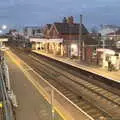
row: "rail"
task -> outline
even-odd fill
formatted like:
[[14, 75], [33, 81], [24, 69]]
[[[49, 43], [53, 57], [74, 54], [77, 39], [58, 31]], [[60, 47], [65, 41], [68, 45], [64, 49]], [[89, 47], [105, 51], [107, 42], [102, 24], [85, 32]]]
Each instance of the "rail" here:
[[[94, 118], [93, 118], [85, 112], [79, 107], [70, 100], [65, 96], [58, 90], [46, 80], [41, 76], [38, 74], [40, 73], [38, 73], [31, 68], [31, 67], [24, 63], [28, 68], [27, 70], [30, 70], [32, 72], [37, 76], [39, 77], [39, 81], [41, 84], [39, 85], [42, 86], [44, 93], [45, 94], [50, 97], [51, 103], [50, 103], [52, 107], [52, 116], [53, 118], [54, 114], [55, 109], [54, 111], [55, 106], [53, 105], [55, 105], [55, 101], [59, 99], [57, 98], [61, 98], [64, 99], [63, 107], [65, 102], [66, 103], [67, 103], [72, 105], [74, 109], [75, 109], [82, 115], [80, 116], [84, 116], [87, 120], [94, 120]], [[39, 86], [38, 84], [40, 83], [36, 82], [37, 85]], [[51, 119], [53, 120], [55, 118]], [[27, 72], [29, 71], [25, 71]]]
[[86, 76], [87, 74], [87, 76], [91, 76], [91, 77], [96, 79], [101, 82], [102, 82], [107, 85], [108, 85], [117, 89], [120, 89], [120, 81], [118, 81], [114, 79], [107, 77], [101, 74], [96, 73], [90, 70], [87, 70], [87, 69], [83, 67], [77, 66], [77, 64], [73, 65], [75, 64], [70, 64], [65, 61], [60, 60], [62, 59], [58, 60], [60, 59], [55, 59], [51, 57], [47, 56], [43, 54], [39, 54], [39, 53], [33, 51], [32, 53], [38, 56], [41, 56], [50, 60], [51, 61], [56, 61], [54, 62], [59, 63], [64, 64], [62, 65], [69, 67], [67, 68], [75, 69], [75, 70], [80, 72], [81, 73]]

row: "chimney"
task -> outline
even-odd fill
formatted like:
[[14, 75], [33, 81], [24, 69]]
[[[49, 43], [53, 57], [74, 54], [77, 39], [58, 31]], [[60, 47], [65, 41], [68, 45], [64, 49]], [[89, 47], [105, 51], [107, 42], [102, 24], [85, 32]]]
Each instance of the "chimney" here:
[[67, 23], [67, 20], [65, 16], [63, 19], [63, 23]]
[[75, 17], [71, 16], [67, 18], [67, 23], [69, 24], [73, 24], [74, 22], [74, 18]]

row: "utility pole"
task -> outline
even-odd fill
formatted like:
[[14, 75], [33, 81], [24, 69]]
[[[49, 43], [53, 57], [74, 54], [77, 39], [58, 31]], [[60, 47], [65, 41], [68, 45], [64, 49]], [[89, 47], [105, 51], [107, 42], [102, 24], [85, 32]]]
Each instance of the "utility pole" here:
[[82, 19], [83, 17], [84, 16], [80, 15], [80, 21], [79, 30], [79, 34], [78, 47], [78, 56], [81, 62], [81, 54], [82, 50], [81, 47], [82, 43], [81, 45], [82, 41]]
[[69, 35], [68, 48], [68, 56], [70, 59], [71, 55], [71, 24], [69, 22]]
[[102, 39], [103, 45], [102, 46], [104, 50], [105, 48], [105, 42], [106, 36], [103, 36]]
[[54, 104], [54, 89], [52, 87], [51, 94], [51, 120], [54, 120], [55, 115]]

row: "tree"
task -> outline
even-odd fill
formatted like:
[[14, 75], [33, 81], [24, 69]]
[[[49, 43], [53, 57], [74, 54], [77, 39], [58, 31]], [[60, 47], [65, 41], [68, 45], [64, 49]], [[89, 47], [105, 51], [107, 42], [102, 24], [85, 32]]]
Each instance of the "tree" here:
[[91, 32], [94, 33], [98, 33], [98, 28], [95, 26], [91, 28]]

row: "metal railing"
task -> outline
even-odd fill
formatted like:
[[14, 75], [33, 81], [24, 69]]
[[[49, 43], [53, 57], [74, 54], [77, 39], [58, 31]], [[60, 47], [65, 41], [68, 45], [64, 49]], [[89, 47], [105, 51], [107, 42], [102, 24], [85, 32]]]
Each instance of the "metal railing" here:
[[6, 82], [5, 77], [6, 79], [5, 75], [4, 70], [3, 68], [5, 64], [3, 63], [5, 62], [3, 58], [3, 61], [1, 58], [0, 65], [0, 85], [2, 97], [3, 102], [2, 100], [3, 108], [2, 107], [3, 111], [3, 120], [14, 120], [15, 116], [14, 118], [13, 112], [13, 108], [9, 95], [9, 91], [7, 85], [6, 87]]

